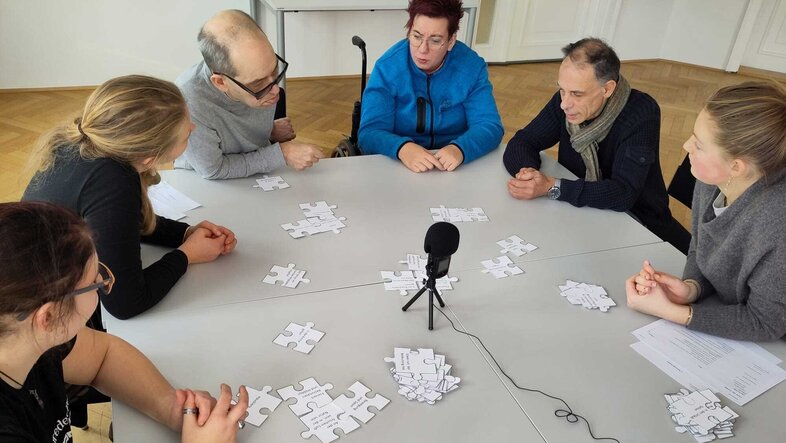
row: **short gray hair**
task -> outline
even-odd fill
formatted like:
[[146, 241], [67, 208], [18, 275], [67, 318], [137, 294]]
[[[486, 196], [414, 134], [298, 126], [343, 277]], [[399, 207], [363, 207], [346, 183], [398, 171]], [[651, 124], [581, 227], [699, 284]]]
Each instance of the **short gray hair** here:
[[241, 35], [245, 35], [257, 32], [264, 33], [257, 23], [245, 12], [238, 10], [229, 10], [222, 13], [231, 16], [231, 25], [222, 29], [222, 35], [218, 35], [215, 32], [206, 30], [207, 24], [201, 28], [197, 38], [200, 51], [207, 66], [213, 72], [219, 72], [231, 76], [235, 76], [237, 72], [230, 58], [230, 49], [228, 45], [237, 40]]

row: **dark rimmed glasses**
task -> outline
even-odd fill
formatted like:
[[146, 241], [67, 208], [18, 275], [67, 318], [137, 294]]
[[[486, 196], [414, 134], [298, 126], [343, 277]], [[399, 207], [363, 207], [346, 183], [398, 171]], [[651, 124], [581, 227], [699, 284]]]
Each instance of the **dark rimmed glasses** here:
[[[70, 298], [96, 290], [98, 291], [100, 296], [105, 296], [110, 293], [115, 282], [115, 277], [109, 268], [104, 263], [100, 262], [98, 264], [98, 278], [101, 280], [97, 280], [94, 284], [73, 291], [65, 295], [61, 300], [66, 300]], [[17, 321], [24, 321], [33, 311], [17, 315]]]
[[251, 95], [257, 100], [259, 100], [268, 94], [276, 84], [280, 83], [282, 79], [283, 79], [288, 68], [288, 63], [282, 58], [276, 54], [276, 57], [278, 61], [277, 66], [278, 73], [274, 81], [258, 91], [255, 92], [242, 83], [227, 74], [219, 72], [212, 72], [216, 75], [222, 75], [230, 80], [242, 89]]

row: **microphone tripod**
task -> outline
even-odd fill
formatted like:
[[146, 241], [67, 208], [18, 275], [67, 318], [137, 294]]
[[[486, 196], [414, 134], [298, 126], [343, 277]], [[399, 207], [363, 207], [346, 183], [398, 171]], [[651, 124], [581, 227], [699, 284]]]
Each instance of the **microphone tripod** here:
[[436, 287], [436, 279], [434, 276], [434, 266], [430, 259], [426, 267], [427, 271], [427, 278], [423, 280], [424, 286], [401, 308], [405, 312], [427, 289], [429, 293], [429, 330], [433, 330], [433, 318], [434, 298], [436, 298], [442, 308], [446, 306], [439, 293]]

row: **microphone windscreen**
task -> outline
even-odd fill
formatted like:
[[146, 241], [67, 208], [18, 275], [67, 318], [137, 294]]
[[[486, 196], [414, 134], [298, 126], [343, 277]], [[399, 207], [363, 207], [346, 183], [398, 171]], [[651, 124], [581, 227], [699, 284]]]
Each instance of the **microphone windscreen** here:
[[459, 232], [456, 226], [447, 222], [436, 222], [428, 230], [425, 237], [424, 246], [425, 252], [436, 257], [449, 257], [457, 251], [459, 243]]
[[352, 39], [352, 44], [356, 46], [361, 48], [366, 46], [365, 41], [364, 43], [363, 39], [358, 36], [353, 36]]

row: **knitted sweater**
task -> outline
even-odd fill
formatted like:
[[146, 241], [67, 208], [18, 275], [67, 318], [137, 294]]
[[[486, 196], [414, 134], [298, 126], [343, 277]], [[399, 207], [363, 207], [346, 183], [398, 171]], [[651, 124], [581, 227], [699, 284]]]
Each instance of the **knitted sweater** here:
[[278, 143], [271, 143], [269, 139], [273, 126], [275, 107], [253, 108], [232, 100], [214, 86], [210, 80], [211, 72], [203, 61], [191, 67], [177, 78], [175, 82], [182, 92], [187, 102], [191, 118], [196, 127], [189, 137], [188, 147], [184, 154], [175, 160], [175, 167], [194, 170], [206, 179], [223, 179], [245, 177], [255, 174], [269, 172], [285, 165], [285, 161]]
[[756, 182], [716, 218], [712, 203], [720, 191], [717, 187], [697, 182], [693, 199], [693, 236], [683, 276], [698, 281], [701, 286], [701, 297], [693, 306], [693, 317], [688, 327], [695, 330], [734, 339], [760, 341], [786, 338], [786, 297], [783, 274], [786, 269], [786, 170]]
[[[398, 152], [405, 143], [412, 141], [427, 149], [439, 149], [449, 144], [455, 144], [462, 151], [464, 158], [463, 163], [467, 163], [497, 148], [504, 132], [493, 95], [485, 61], [463, 43], [457, 42], [446, 58], [441, 68], [432, 74], [427, 74], [417, 67], [411, 58], [409, 41], [404, 39], [393, 46], [377, 61], [362, 98], [361, 124], [359, 130], [359, 144], [364, 154], [379, 153], [398, 160]], [[418, 101], [422, 110], [419, 118]]]

